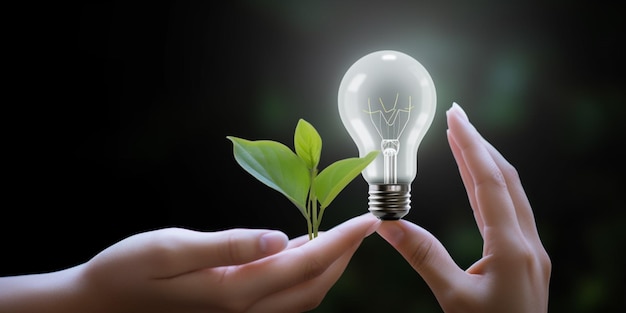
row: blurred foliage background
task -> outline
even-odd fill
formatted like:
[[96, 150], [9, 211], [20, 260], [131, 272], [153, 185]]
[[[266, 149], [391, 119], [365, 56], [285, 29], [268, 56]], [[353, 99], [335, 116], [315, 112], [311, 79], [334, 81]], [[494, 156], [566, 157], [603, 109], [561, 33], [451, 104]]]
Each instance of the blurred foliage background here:
[[[622, 7], [590, 1], [271, 1], [249, 0], [211, 2], [173, 1], [52, 4], [13, 11], [20, 17], [7, 34], [8, 59], [5, 110], [5, 183], [0, 242], [3, 248], [0, 274], [7, 275], [57, 270], [81, 263], [118, 240], [141, 231], [170, 226], [207, 230], [241, 227], [281, 229], [292, 237], [306, 233], [305, 220], [286, 198], [255, 180], [235, 163], [227, 135], [280, 141], [290, 146], [297, 119], [304, 118], [316, 127], [324, 141], [321, 168], [341, 158], [356, 156], [357, 151], [339, 119], [336, 100], [340, 79], [351, 64], [365, 54], [382, 49], [396, 49], [412, 55], [430, 71], [438, 91], [438, 113], [418, 152], [419, 171], [412, 187], [412, 208], [406, 219], [423, 226], [441, 239], [460, 266], [466, 268], [481, 256], [481, 240], [445, 136], [445, 111], [455, 100], [465, 109], [476, 127], [517, 167], [534, 210], [539, 231], [553, 264], [549, 312], [617, 312], [626, 310], [624, 166], [625, 66], [625, 26]], [[346, 271], [315, 312], [441, 312], [439, 305], [423, 281], [398, 254], [375, 233], [364, 241]], [[351, 217], [367, 212], [367, 184], [359, 177], [342, 192], [324, 214], [323, 228], [327, 229]]]

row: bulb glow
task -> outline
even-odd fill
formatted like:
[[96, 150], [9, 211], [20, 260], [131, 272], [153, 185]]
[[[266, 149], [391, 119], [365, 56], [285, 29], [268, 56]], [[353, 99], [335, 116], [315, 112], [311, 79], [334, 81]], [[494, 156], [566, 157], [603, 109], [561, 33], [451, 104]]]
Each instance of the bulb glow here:
[[410, 194], [411, 184], [417, 175], [417, 153], [418, 147], [432, 123], [436, 109], [436, 91], [430, 74], [417, 60], [401, 52], [388, 50], [371, 53], [359, 59], [348, 69], [340, 84], [338, 96], [339, 113], [344, 126], [357, 146], [361, 157], [374, 150], [383, 152], [361, 173], [369, 185], [369, 210], [380, 219], [388, 220], [399, 219], [406, 215], [410, 208]]

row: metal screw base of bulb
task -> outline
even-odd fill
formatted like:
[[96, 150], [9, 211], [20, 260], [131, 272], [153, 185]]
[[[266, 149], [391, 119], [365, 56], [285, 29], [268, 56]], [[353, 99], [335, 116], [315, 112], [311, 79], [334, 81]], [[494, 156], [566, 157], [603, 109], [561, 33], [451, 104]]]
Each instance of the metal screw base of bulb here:
[[399, 220], [407, 214], [410, 208], [410, 184], [382, 184], [378, 185], [369, 185], [369, 211], [381, 220]]

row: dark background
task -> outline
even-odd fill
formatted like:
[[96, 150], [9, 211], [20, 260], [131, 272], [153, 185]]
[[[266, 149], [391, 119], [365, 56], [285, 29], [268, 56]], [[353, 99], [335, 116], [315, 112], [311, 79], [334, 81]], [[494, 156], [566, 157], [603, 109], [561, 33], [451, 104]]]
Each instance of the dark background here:
[[[0, 222], [0, 274], [9, 275], [58, 270], [84, 262], [113, 243], [138, 232], [170, 226], [207, 230], [241, 227], [281, 229], [292, 237], [306, 233], [305, 219], [286, 198], [257, 181], [235, 164], [227, 135], [280, 141], [291, 147], [296, 121], [302, 117], [315, 126], [324, 141], [321, 167], [358, 153], [339, 120], [336, 100], [340, 79], [351, 64], [365, 54], [382, 49], [400, 50], [416, 58], [430, 71], [438, 91], [438, 113], [419, 150], [419, 172], [412, 186], [412, 210], [405, 218], [421, 225], [441, 239], [460, 266], [466, 268], [481, 256], [481, 241], [445, 136], [445, 110], [457, 100], [477, 127], [517, 168], [532, 204], [541, 236], [553, 263], [549, 312], [614, 312], [626, 310], [624, 182], [624, 28], [622, 6], [605, 6], [597, 2], [551, 1], [386, 1], [333, 1], [115, 2], [22, 8], [5, 12], [18, 17], [5, 31], [5, 65], [3, 205]], [[345, 272], [316, 312], [441, 312], [436, 301], [423, 281], [391, 247], [375, 234], [365, 240]], [[367, 212], [367, 184], [359, 176], [338, 196], [325, 213], [322, 228], [327, 229], [351, 217]]]

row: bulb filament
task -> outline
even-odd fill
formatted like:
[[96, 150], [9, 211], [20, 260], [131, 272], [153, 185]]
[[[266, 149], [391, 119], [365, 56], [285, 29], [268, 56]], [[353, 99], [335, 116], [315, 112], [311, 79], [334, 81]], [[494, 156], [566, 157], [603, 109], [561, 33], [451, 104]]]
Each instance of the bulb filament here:
[[395, 139], [382, 139], [381, 146], [384, 160], [383, 175], [383, 182], [386, 184], [397, 184], [397, 155], [399, 148], [400, 144], [399, 140]]
[[378, 99], [380, 104], [380, 109], [373, 110], [370, 98], [368, 98], [368, 110], [364, 112], [369, 114], [371, 121], [381, 138], [381, 149], [383, 153], [384, 161], [384, 171], [383, 176], [385, 184], [397, 184], [397, 155], [400, 148], [400, 144], [399, 139], [407, 125], [410, 119], [410, 113], [413, 107], [411, 103], [411, 96], [408, 97], [408, 106], [405, 108], [398, 108], [399, 93], [396, 93], [395, 99], [393, 105], [388, 109], [381, 97]]

